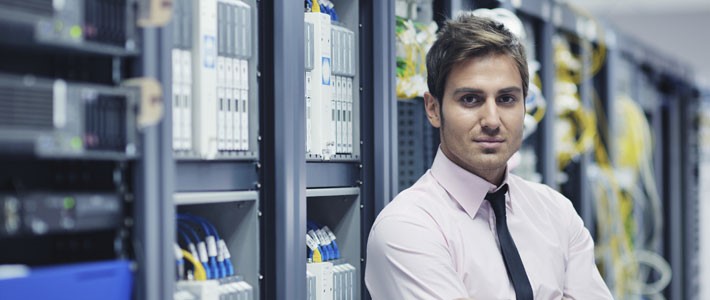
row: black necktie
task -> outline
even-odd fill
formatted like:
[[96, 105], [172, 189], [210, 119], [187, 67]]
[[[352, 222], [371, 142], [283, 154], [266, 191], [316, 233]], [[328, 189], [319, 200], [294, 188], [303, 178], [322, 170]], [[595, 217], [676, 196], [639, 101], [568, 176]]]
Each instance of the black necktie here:
[[516, 299], [521, 300], [533, 300], [533, 294], [531, 286], [516, 246], [508, 229], [506, 218], [505, 199], [505, 195], [508, 190], [508, 185], [504, 184], [497, 192], [487, 194], [485, 199], [489, 201], [496, 218], [496, 229], [501, 251], [508, 275], [514, 288], [516, 295]]

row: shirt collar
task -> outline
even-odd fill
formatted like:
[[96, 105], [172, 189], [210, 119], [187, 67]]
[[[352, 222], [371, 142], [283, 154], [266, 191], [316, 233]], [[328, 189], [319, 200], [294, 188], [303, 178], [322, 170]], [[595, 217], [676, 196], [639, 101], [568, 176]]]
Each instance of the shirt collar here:
[[[453, 162], [439, 149], [437, 153], [431, 168], [431, 172], [434, 178], [464, 210], [471, 218], [475, 217], [487, 193], [497, 191], [499, 187], [472, 173]], [[502, 184], [509, 183], [509, 195], [512, 188], [508, 179], [510, 178], [507, 167]], [[506, 196], [506, 205], [507, 209], [512, 211], [510, 196]]]

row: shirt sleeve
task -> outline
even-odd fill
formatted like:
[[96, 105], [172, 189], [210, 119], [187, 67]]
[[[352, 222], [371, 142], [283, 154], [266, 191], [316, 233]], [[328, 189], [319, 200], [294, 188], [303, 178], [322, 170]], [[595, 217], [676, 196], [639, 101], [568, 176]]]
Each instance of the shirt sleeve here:
[[564, 291], [564, 299], [613, 299], [613, 298], [607, 286], [603, 280], [596, 266], [594, 251], [594, 242], [589, 232], [569, 201], [565, 199], [569, 205], [571, 218], [568, 228], [569, 237], [568, 258], [566, 268], [566, 277]]
[[435, 222], [431, 219], [396, 216], [388, 216], [376, 222], [371, 231], [367, 247], [367, 262], [365, 272], [365, 281], [368, 289], [373, 299], [451, 299], [468, 297], [462, 280], [456, 273], [453, 260], [447, 248], [446, 240]]

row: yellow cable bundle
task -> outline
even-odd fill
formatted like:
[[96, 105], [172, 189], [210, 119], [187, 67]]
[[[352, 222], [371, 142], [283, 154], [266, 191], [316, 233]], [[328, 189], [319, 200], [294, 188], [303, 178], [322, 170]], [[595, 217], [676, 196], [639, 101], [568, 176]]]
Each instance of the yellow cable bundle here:
[[627, 130], [621, 130], [616, 139], [619, 151], [618, 156], [618, 162], [621, 167], [627, 167], [636, 170], [640, 169], [641, 161], [649, 158], [653, 144], [650, 128], [643, 112], [639, 106], [627, 96], [623, 95], [617, 99], [616, 106], [618, 114], [621, 118], [617, 118], [619, 121], [618, 128], [624, 128]]
[[[638, 277], [638, 269], [635, 257], [635, 246], [633, 241], [636, 231], [634, 226], [629, 226], [633, 217], [633, 201], [623, 190], [604, 144], [600, 135], [596, 134], [592, 137], [596, 166], [600, 172], [591, 178], [593, 184], [597, 184], [592, 189], [596, 200], [597, 232], [597, 246], [595, 251], [600, 270], [604, 270], [604, 277], [616, 299], [625, 299], [631, 297], [634, 283]], [[593, 96], [597, 116], [600, 120], [602, 129], [606, 129], [606, 118], [598, 96], [594, 91]], [[596, 117], [593, 125], [596, 131]]]
[[194, 274], [195, 280], [201, 280], [199, 281], [207, 280], [206, 272], [202, 264], [189, 252], [183, 249], [181, 249], [183, 255], [186, 260], [187, 260], [193, 265], [194, 269]]
[[556, 99], [557, 111], [556, 137], [559, 142], [557, 150], [558, 167], [561, 171], [575, 158], [593, 148], [594, 138], [597, 134], [596, 119], [593, 113], [584, 107], [577, 90], [577, 83], [575, 77], [581, 72], [582, 64], [571, 52], [568, 44], [563, 37], [557, 36], [553, 39], [555, 52], [554, 58], [557, 69]]
[[[662, 214], [660, 200], [655, 182], [652, 158], [652, 135], [650, 127], [640, 106], [627, 96], [622, 95], [614, 102], [617, 114], [615, 119], [623, 122], [616, 125], [613, 139], [616, 143], [613, 163], [599, 135], [595, 139], [595, 157], [599, 172], [590, 178], [596, 184], [592, 189], [596, 200], [597, 230], [597, 246], [595, 250], [598, 264], [615, 297], [619, 299], [636, 298], [642, 295], [658, 299], [663, 299], [661, 292], [670, 281], [671, 273], [668, 263], [659, 255], [653, 252], [658, 245], [662, 231]], [[636, 210], [650, 210], [653, 214], [653, 218], [645, 219], [643, 224], [653, 223], [652, 236], [639, 236], [638, 224], [634, 216]], [[603, 132], [607, 131], [606, 120], [598, 95], [594, 94], [595, 108], [600, 119]], [[649, 272], [653, 269], [660, 275], [656, 282], [647, 283]]]
[[[586, 78], [591, 77], [598, 73], [601, 69], [605, 62], [606, 55], [605, 32], [604, 28], [599, 23], [595, 17], [586, 11], [575, 6], [568, 4], [571, 9], [580, 17], [579, 20], [586, 20], [586, 22], [580, 23], [591, 27], [585, 28], [586, 31], [593, 30], [596, 37], [596, 45], [589, 40], [590, 37], [579, 37], [581, 36], [571, 34], [567, 35], [568, 40], [572, 41], [587, 52], [591, 52], [590, 66], [586, 69], [581, 68], [581, 63], [579, 68], [570, 69], [567, 74], [574, 83], [579, 84]], [[575, 55], [570, 52], [570, 57], [575, 59], [581, 62], [583, 58], [579, 55]], [[587, 32], [578, 32], [578, 34], [586, 35]]]
[[323, 262], [321, 253], [320, 252], [318, 248], [317, 248], [313, 250], [313, 258], [312, 256], [313, 262], [318, 263]]
[[312, 3], [311, 12], [321, 12], [320, 7], [318, 0], [313, 0]]

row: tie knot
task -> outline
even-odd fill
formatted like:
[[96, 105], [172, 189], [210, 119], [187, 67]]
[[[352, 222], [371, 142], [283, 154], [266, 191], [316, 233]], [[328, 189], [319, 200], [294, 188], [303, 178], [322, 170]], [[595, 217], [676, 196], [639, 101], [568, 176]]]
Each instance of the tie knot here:
[[501, 212], [505, 216], [505, 195], [508, 191], [508, 186], [509, 185], [505, 184], [499, 188], [498, 191], [491, 193], [487, 193], [485, 199], [489, 201], [495, 213], [496, 217], [500, 217]]
[[508, 185], [507, 183], [502, 186], [495, 192], [491, 193], [487, 193], [485, 199], [486, 199], [490, 201], [494, 201], [498, 199], [504, 199], [505, 195], [508, 191]]

